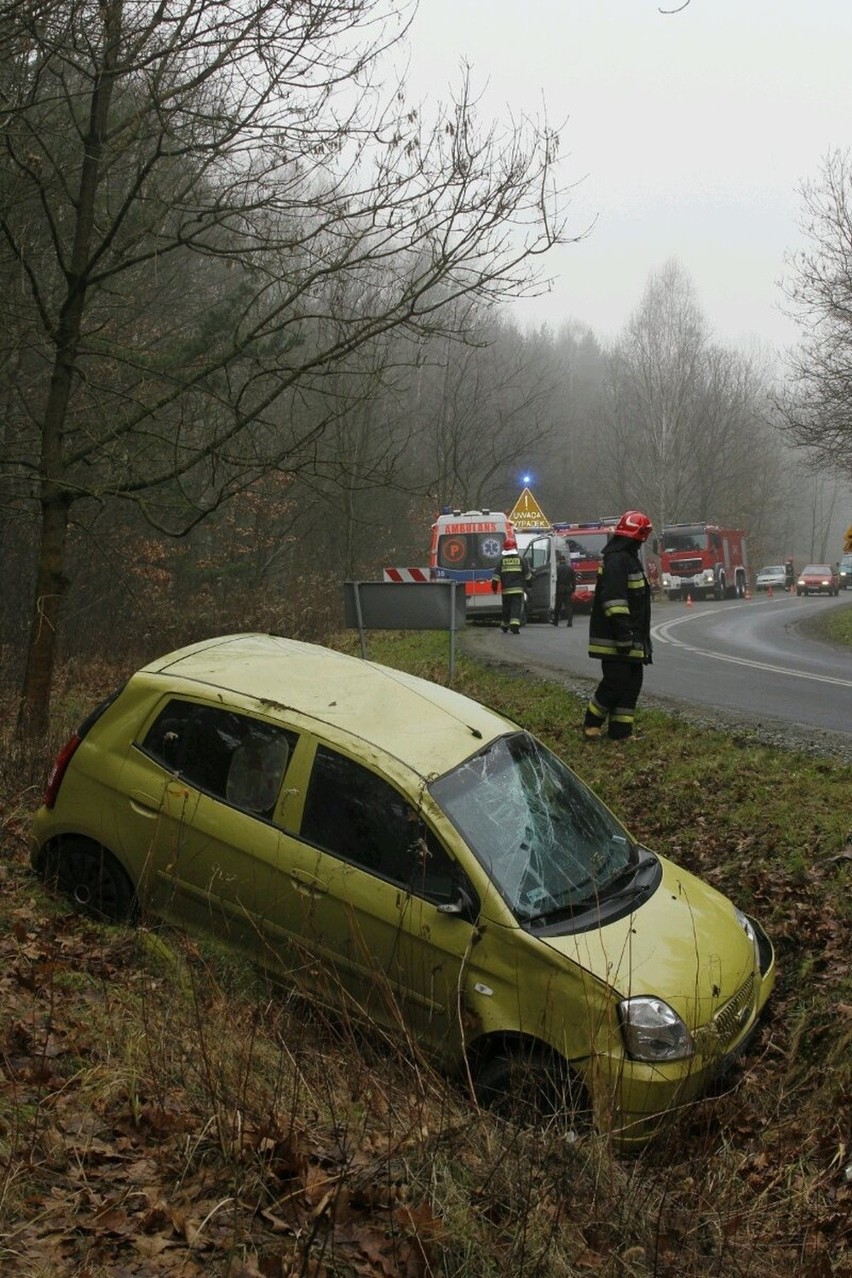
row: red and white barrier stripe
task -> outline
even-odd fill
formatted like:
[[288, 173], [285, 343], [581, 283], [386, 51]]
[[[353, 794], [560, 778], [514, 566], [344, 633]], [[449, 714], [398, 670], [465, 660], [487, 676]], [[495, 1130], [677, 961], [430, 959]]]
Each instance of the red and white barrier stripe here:
[[389, 567], [383, 569], [383, 581], [388, 582], [402, 582], [427, 583], [431, 581], [431, 577], [429, 568], [405, 567]]

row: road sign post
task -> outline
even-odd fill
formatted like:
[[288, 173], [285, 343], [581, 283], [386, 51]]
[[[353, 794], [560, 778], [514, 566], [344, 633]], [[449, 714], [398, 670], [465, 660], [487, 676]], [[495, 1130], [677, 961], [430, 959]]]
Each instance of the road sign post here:
[[349, 581], [344, 583], [345, 626], [359, 630], [362, 658], [367, 659], [366, 629], [446, 629], [449, 633], [449, 686], [453, 685], [455, 670], [455, 633], [466, 625], [465, 587], [463, 582], [447, 581], [422, 582], [412, 581]]

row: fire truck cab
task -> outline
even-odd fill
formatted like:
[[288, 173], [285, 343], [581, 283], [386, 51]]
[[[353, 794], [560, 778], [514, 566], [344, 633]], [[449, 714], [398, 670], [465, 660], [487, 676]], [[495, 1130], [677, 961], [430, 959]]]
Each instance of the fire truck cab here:
[[514, 529], [506, 514], [485, 509], [465, 511], [444, 508], [433, 525], [429, 564], [432, 580], [463, 581], [465, 585], [466, 613], [468, 620], [490, 619], [501, 616], [501, 597], [491, 591], [491, 578], [500, 559], [504, 540]]
[[600, 520], [576, 523], [556, 523], [554, 527], [562, 552], [570, 562], [576, 574], [576, 585], [573, 597], [575, 606], [590, 608], [594, 594], [600, 561], [604, 547], [612, 535], [618, 521], [617, 517], [607, 517]]
[[671, 600], [690, 598], [744, 598], [747, 589], [748, 573], [745, 531], [704, 522], [664, 525], [660, 539], [661, 588]]

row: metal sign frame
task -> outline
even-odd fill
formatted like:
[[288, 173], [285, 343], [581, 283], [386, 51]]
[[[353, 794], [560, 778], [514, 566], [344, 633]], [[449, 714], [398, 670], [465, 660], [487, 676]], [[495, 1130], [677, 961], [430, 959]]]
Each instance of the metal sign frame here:
[[455, 673], [455, 635], [466, 623], [465, 583], [452, 581], [412, 582], [346, 581], [344, 587], [345, 627], [359, 629], [362, 659], [368, 659], [366, 629], [446, 629], [449, 633], [449, 685], [453, 684]]

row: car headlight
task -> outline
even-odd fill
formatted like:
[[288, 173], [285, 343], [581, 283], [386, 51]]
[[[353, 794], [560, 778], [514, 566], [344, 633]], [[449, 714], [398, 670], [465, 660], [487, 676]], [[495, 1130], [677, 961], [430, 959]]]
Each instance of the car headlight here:
[[741, 927], [752, 944], [755, 958], [756, 969], [760, 969], [760, 951], [759, 942], [756, 930], [750, 919], [742, 911], [735, 907], [734, 912], [736, 920]]
[[734, 911], [737, 922], [741, 926], [753, 945], [756, 945], [757, 939], [755, 929], [751, 921], [745, 913], [735, 907]]
[[694, 1054], [694, 1042], [683, 1020], [666, 1002], [653, 997], [641, 996], [623, 1000], [618, 1007], [621, 1029], [627, 1053], [632, 1059], [655, 1062], [688, 1058]]

